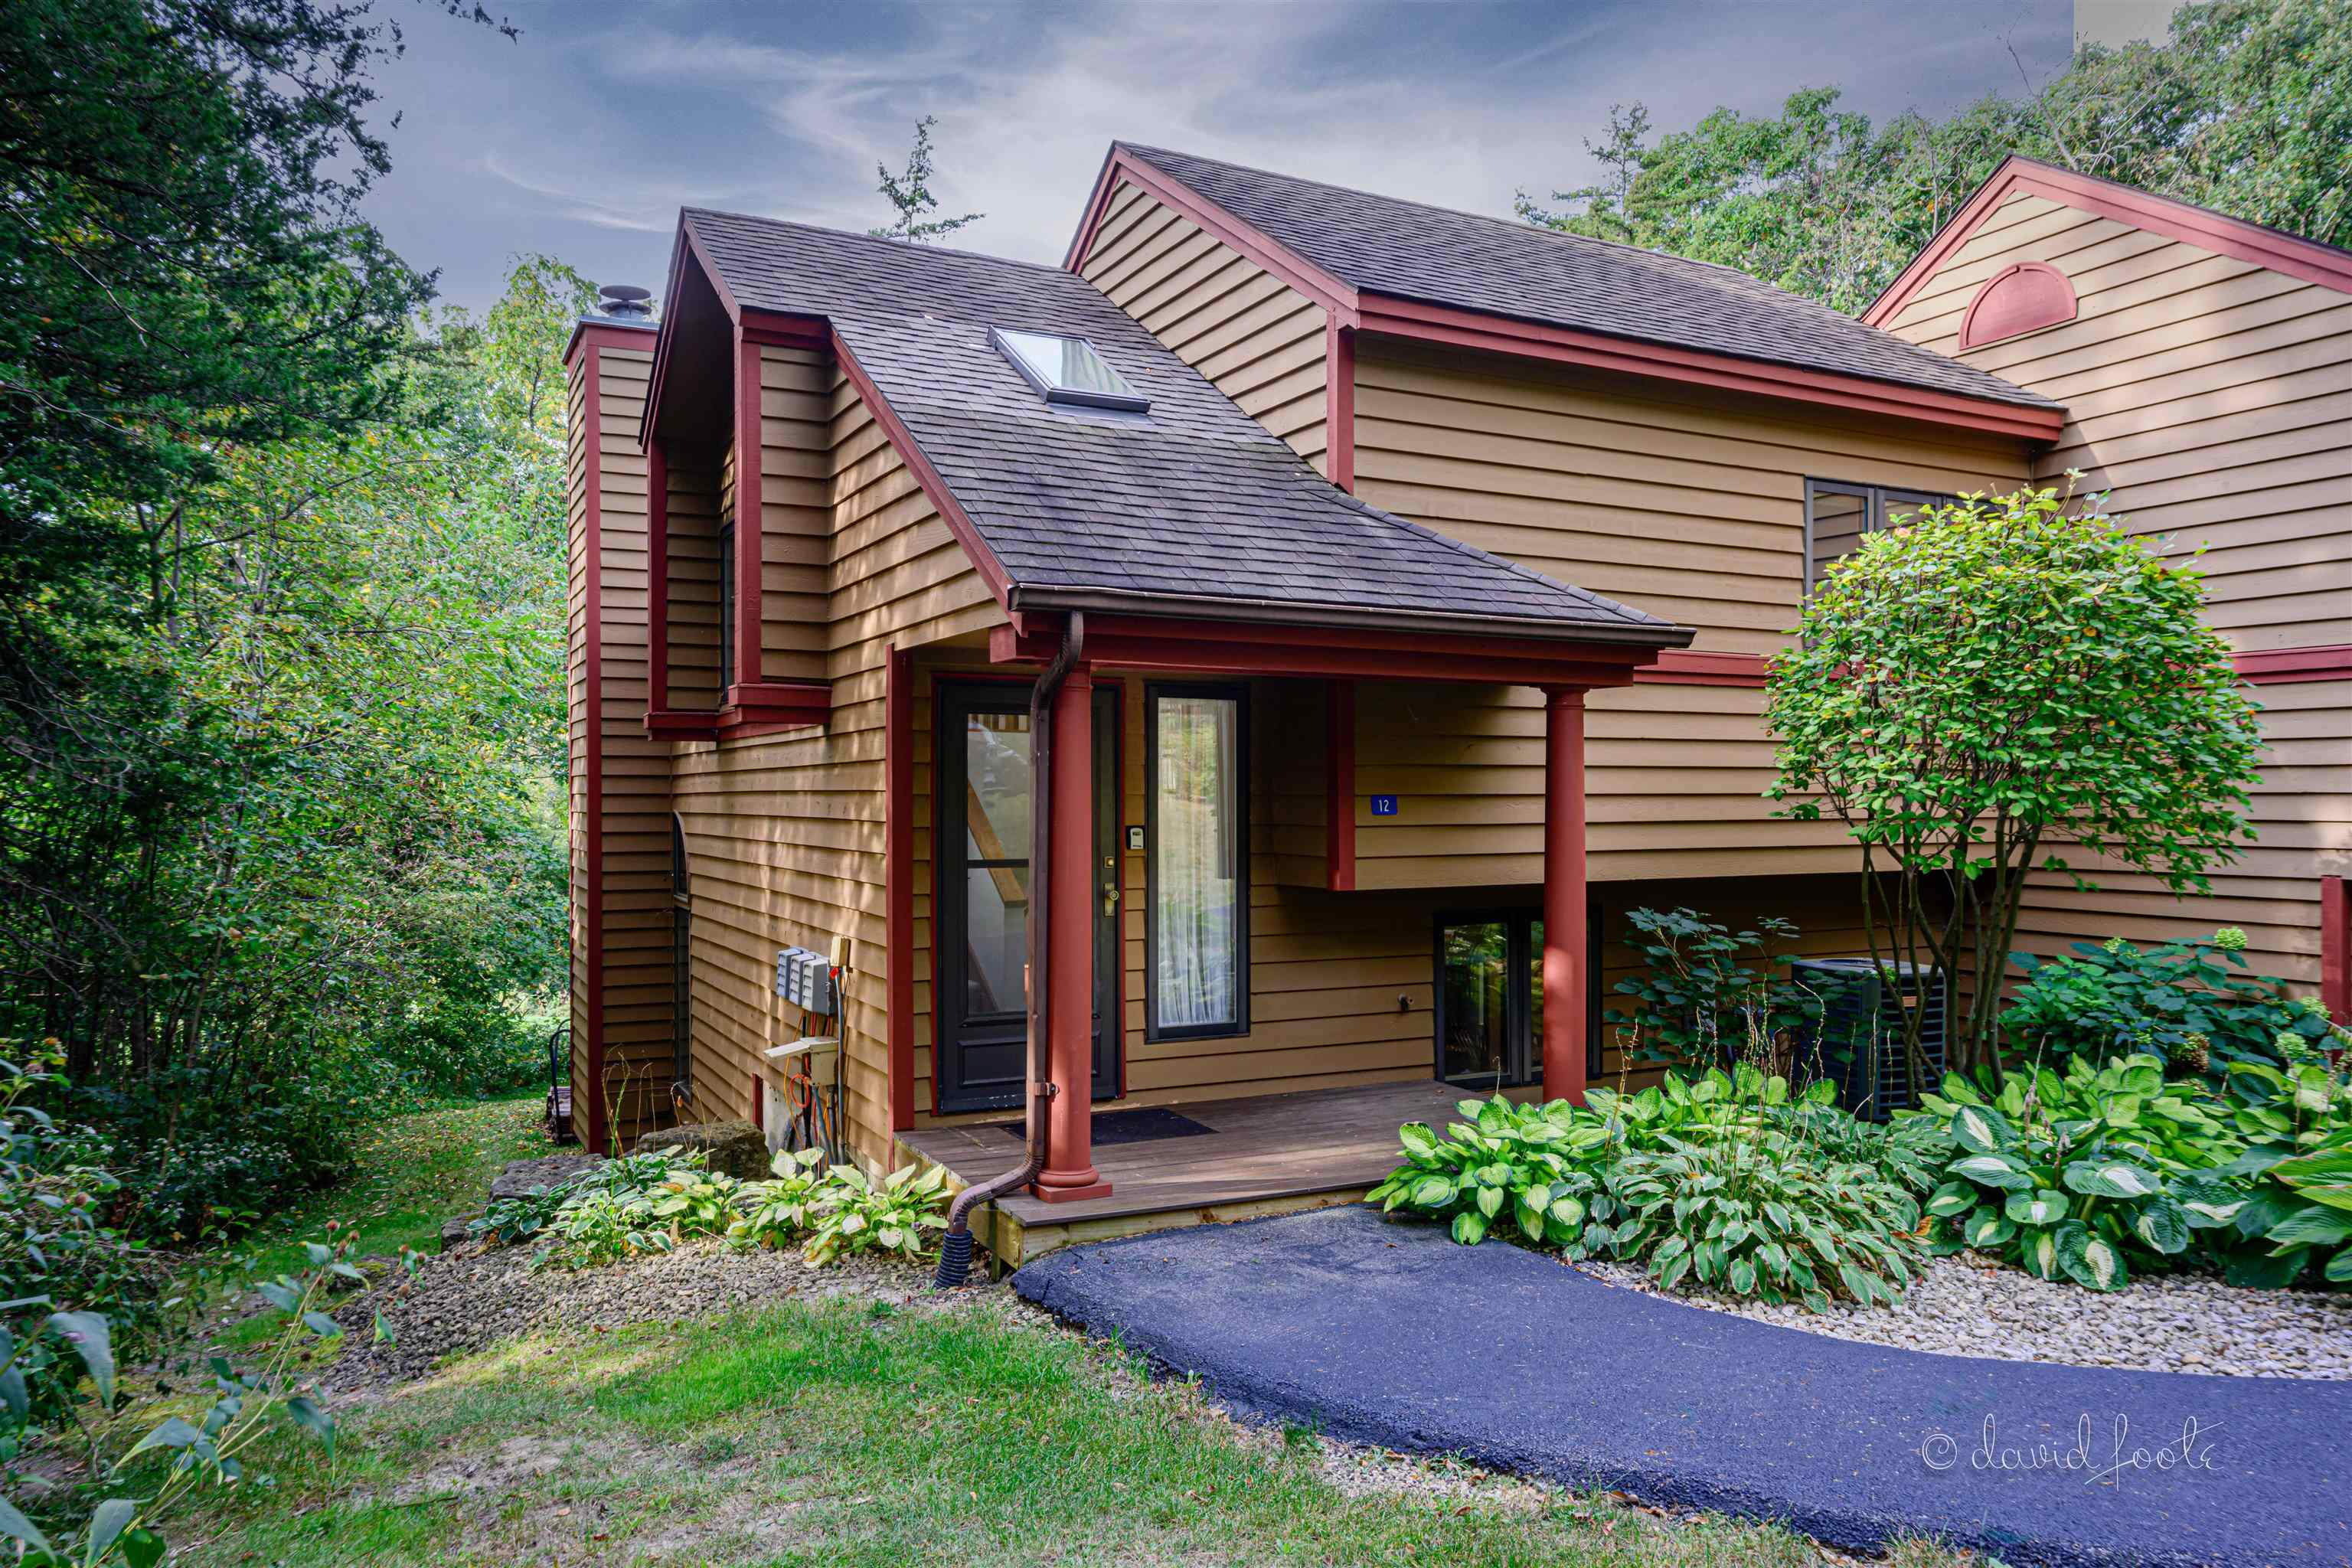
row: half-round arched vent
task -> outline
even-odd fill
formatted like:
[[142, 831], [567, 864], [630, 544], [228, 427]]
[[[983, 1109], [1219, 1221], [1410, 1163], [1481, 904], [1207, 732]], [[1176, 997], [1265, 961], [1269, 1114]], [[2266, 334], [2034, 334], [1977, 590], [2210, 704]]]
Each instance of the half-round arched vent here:
[[2076, 293], [2064, 275], [2043, 262], [2022, 262], [2007, 267], [1982, 286], [1968, 309], [1961, 328], [1958, 347], [1964, 351], [2074, 320], [2079, 311]]

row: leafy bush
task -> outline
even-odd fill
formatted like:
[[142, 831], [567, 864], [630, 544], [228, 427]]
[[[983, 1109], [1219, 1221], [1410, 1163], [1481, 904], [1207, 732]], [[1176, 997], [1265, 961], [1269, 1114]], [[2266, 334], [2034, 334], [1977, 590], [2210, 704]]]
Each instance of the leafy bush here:
[[2187, 1268], [2216, 1269], [2231, 1284], [2277, 1288], [2312, 1274], [2326, 1283], [2352, 1283], [2352, 1089], [2314, 1063], [2286, 1073], [2263, 1063], [2231, 1063], [2226, 1100], [2198, 1080], [2167, 1082], [2157, 1057], [2135, 1053], [2094, 1069], [2083, 1057], [2069, 1058], [2063, 1076], [2048, 1068], [2011, 1075], [1999, 1089], [1954, 1075], [1910, 1117], [1946, 1126], [1956, 1148], [1944, 1182], [1927, 1202], [1937, 1252], [1968, 1247], [2001, 1257], [2044, 1279], [2066, 1278], [2097, 1290], [2123, 1289], [2135, 1271]]
[[2073, 956], [2042, 959], [2028, 953], [2011, 953], [2011, 962], [2027, 975], [2000, 1023], [2013, 1049], [2038, 1056], [2082, 1055], [2096, 1059], [2116, 1053], [2143, 1052], [2208, 1073], [2217, 1086], [2230, 1062], [2252, 1061], [2282, 1066], [2292, 1058], [2282, 1035], [2318, 1047], [2333, 1032], [2324, 1011], [2291, 998], [2283, 981], [2246, 973], [2245, 933], [2227, 927], [2210, 939], [2167, 943], [2144, 950], [2119, 938], [2103, 943], [2074, 942]]
[[[279, 1276], [257, 1287], [284, 1315], [254, 1371], [241, 1371], [224, 1357], [211, 1360], [213, 1397], [194, 1421], [174, 1414], [153, 1425], [110, 1461], [93, 1452], [93, 1483], [51, 1494], [67, 1501], [45, 1526], [0, 1498], [0, 1539], [12, 1542], [20, 1568], [157, 1568], [171, 1553], [161, 1530], [167, 1519], [195, 1492], [207, 1487], [268, 1486], [270, 1478], [248, 1468], [248, 1451], [280, 1415], [332, 1446], [333, 1420], [293, 1373], [298, 1359], [312, 1342], [340, 1337], [341, 1327], [321, 1310], [333, 1279], [359, 1282], [364, 1277], [347, 1260], [350, 1241], [306, 1244], [308, 1268], [300, 1277]], [[104, 1406], [115, 1404], [117, 1352], [104, 1314], [58, 1312], [47, 1319], [49, 1331], [70, 1343]], [[30, 1343], [0, 1330], [0, 1389], [19, 1388]]]
[[772, 1160], [772, 1180], [745, 1184], [737, 1194], [741, 1215], [728, 1228], [728, 1238], [739, 1246], [775, 1248], [805, 1236], [818, 1222], [822, 1204], [832, 1191], [822, 1149], [805, 1149], [796, 1152], [779, 1151]]
[[10, 1371], [0, 1374], [0, 1463], [15, 1457], [26, 1428], [49, 1426], [67, 1414], [79, 1394], [79, 1371], [58, 1322], [83, 1319], [113, 1325], [112, 1335], [127, 1353], [142, 1356], [162, 1340], [173, 1306], [161, 1295], [161, 1272], [141, 1246], [104, 1222], [122, 1185], [104, 1165], [110, 1152], [87, 1128], [66, 1127], [29, 1102], [28, 1096], [57, 1087], [46, 1059], [25, 1066], [0, 1058], [0, 1334], [6, 1338]]
[[334, 1082], [296, 1071], [247, 1078], [228, 1064], [202, 1056], [119, 1088], [83, 1084], [63, 1095], [67, 1112], [97, 1127], [114, 1150], [117, 1173], [124, 1180], [118, 1221], [129, 1233], [162, 1242], [218, 1238], [240, 1231], [295, 1198], [331, 1185], [349, 1171], [352, 1135], [364, 1119], [389, 1107], [384, 1079], [358, 1069]]
[[1465, 1100], [1443, 1139], [1420, 1122], [1400, 1130], [1407, 1161], [1368, 1195], [1370, 1201], [1448, 1221], [1454, 1240], [1470, 1246], [1498, 1233], [1577, 1258], [1605, 1256], [1644, 1265], [1666, 1289], [1692, 1282], [1773, 1302], [1794, 1300], [1818, 1311], [1839, 1295], [1875, 1303], [1899, 1299], [1919, 1256], [1917, 1201], [1886, 1163], [1914, 1166], [1929, 1157], [1919, 1140], [1860, 1127], [1831, 1103], [1832, 1086], [1820, 1083], [1792, 1099], [1786, 1080], [1743, 1063], [1728, 1075], [1716, 1068], [1693, 1080], [1675, 1075], [1634, 1096], [1593, 1089], [1585, 1106]]
[[943, 1167], [902, 1165], [877, 1184], [854, 1166], [843, 1164], [831, 1169], [817, 1223], [803, 1250], [803, 1259], [814, 1267], [824, 1267], [841, 1258], [873, 1251], [889, 1252], [912, 1261], [925, 1252], [924, 1229], [945, 1229], [944, 1210], [948, 1202], [947, 1173]]
[[1763, 919], [1756, 929], [1733, 931], [1697, 910], [1681, 907], [1666, 912], [1641, 908], [1628, 912], [1629, 943], [1643, 963], [1640, 973], [1617, 983], [1613, 990], [1628, 1001], [1604, 1013], [1632, 1067], [1663, 1066], [1690, 1072], [1728, 1064], [1771, 1045], [1783, 1056], [1795, 1031], [1819, 1012], [1819, 1003], [1787, 977], [1788, 952], [1774, 952], [1773, 943], [1793, 943], [1798, 929], [1782, 919]]

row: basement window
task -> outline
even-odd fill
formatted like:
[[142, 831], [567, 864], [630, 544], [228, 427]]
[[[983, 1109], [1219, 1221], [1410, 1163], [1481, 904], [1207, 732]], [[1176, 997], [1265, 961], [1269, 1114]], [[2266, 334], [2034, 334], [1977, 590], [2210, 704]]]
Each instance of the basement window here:
[[1141, 413], [1149, 410], [1149, 400], [1136, 393], [1086, 339], [992, 328], [990, 341], [1051, 405]]

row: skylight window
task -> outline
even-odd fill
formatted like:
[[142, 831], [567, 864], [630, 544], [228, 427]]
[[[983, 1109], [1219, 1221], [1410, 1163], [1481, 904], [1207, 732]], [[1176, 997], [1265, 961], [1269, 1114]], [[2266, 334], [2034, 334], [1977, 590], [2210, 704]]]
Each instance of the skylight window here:
[[1140, 413], [1149, 409], [1149, 400], [1135, 392], [1085, 339], [997, 329], [991, 331], [991, 341], [1049, 404]]

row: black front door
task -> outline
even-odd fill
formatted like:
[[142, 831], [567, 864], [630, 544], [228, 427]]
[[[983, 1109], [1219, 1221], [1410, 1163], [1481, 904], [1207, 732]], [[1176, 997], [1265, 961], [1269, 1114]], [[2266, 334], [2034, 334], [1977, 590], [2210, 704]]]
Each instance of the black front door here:
[[[1029, 842], [1032, 772], [1027, 689], [1006, 683], [940, 684], [937, 844], [934, 878], [938, 964], [937, 1006], [939, 1109], [943, 1112], [1021, 1108], [1025, 1087], [1026, 933], [1034, 868]], [[1115, 1098], [1118, 1091], [1117, 926], [1117, 691], [1106, 685], [1095, 690], [1093, 863], [1097, 867], [1094, 1098]]]

